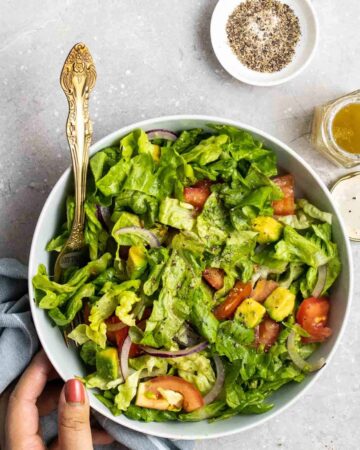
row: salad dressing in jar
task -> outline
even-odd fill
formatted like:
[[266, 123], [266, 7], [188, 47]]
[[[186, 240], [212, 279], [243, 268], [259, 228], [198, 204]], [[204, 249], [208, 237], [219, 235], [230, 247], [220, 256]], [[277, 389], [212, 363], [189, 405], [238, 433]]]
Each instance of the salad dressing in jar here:
[[344, 220], [348, 236], [353, 241], [360, 241], [360, 210], [359, 206], [360, 198], [360, 172], [355, 172], [339, 178], [331, 189], [332, 195], [337, 205]]
[[317, 149], [337, 165], [348, 168], [350, 168], [360, 164], [360, 89], [354, 92], [346, 95], [319, 107], [315, 108], [312, 128], [311, 143]]

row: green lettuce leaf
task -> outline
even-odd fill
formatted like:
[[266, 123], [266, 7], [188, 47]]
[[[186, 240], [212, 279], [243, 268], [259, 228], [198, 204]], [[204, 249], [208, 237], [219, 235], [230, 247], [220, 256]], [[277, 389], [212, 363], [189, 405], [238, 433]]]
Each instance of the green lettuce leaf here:
[[249, 353], [248, 345], [254, 341], [254, 331], [245, 327], [239, 323], [234, 321], [222, 321], [220, 324], [216, 341], [215, 346], [217, 353], [222, 356], [226, 356], [230, 361], [234, 361], [238, 359], [246, 359]]
[[220, 156], [223, 150], [223, 145], [228, 141], [228, 137], [225, 135], [221, 135], [217, 136], [212, 136], [208, 138], [203, 140], [197, 145], [189, 151], [182, 154], [186, 162], [195, 162], [201, 165], [205, 165], [217, 160]]
[[242, 167], [246, 167], [243, 163], [252, 163], [256, 168], [267, 176], [273, 176], [277, 174], [276, 157], [273, 152], [262, 147], [262, 143], [253, 137], [250, 133], [232, 126], [224, 125], [216, 125], [211, 127], [213, 127], [220, 133], [228, 135], [230, 138], [229, 151], [233, 159], [241, 163]]
[[288, 268], [285, 274], [280, 278], [279, 283], [280, 286], [289, 289], [293, 282], [296, 280], [303, 274], [304, 270], [304, 265], [300, 263], [290, 263]]
[[257, 233], [250, 231], [234, 231], [226, 240], [224, 248], [219, 259], [219, 266], [229, 272], [238, 266], [243, 262], [248, 261], [255, 249], [256, 243]]
[[300, 289], [303, 297], [306, 298], [310, 297], [313, 290], [316, 284], [318, 274], [318, 270], [313, 267], [309, 267], [304, 276], [301, 278], [300, 283]]
[[132, 374], [128, 376], [128, 377], [124, 383], [118, 386], [118, 394], [115, 396], [114, 401], [115, 406], [121, 411], [126, 411], [128, 408], [131, 402], [135, 396], [137, 391], [137, 387], [139, 382], [141, 371], [137, 371]]
[[144, 408], [131, 404], [124, 413], [129, 419], [142, 421], [147, 422], [165, 422], [170, 421], [177, 420], [178, 416], [177, 412], [169, 411], [162, 411], [154, 409]]
[[[263, 213], [265, 211], [270, 210], [270, 203], [272, 199], [272, 195], [273, 191], [271, 187], [267, 186], [263, 186], [253, 190], [240, 201], [238, 205], [240, 207], [250, 206], [255, 208], [255, 216], [260, 214], [261, 215], [268, 215]], [[243, 212], [246, 216], [246, 210], [242, 209]]]
[[[106, 163], [109, 158], [106, 149], [103, 150], [98, 152], [93, 156], [90, 159], [89, 164], [91, 172], [93, 176], [95, 182], [97, 182], [103, 176]], [[115, 164], [110, 164], [110, 166], [111, 166]], [[113, 150], [112, 148], [111, 151]]]
[[214, 343], [216, 339], [219, 323], [218, 321], [212, 312], [213, 304], [212, 295], [209, 288], [206, 288], [203, 284], [197, 288], [194, 295], [192, 308], [191, 313], [191, 321], [194, 325], [198, 332], [210, 343]]
[[75, 328], [68, 334], [68, 338], [74, 340], [77, 344], [82, 345], [86, 343], [87, 341], [91, 340], [102, 348], [106, 348], [106, 339], [107, 341], [106, 332], [106, 324], [102, 322], [99, 326], [98, 330], [94, 330], [89, 326], [85, 324], [80, 324]]
[[133, 233], [122, 234], [118, 234], [118, 231], [123, 228], [132, 227], [141, 227], [141, 223], [139, 218], [137, 215], [130, 213], [126, 211], [121, 211], [113, 215], [114, 219], [116, 215], [116, 220], [111, 233], [112, 236], [119, 246], [121, 245], [128, 246], [136, 245], [141, 245], [144, 243], [144, 239], [141, 235], [137, 235]]
[[226, 296], [232, 287], [234, 286], [236, 279], [235, 275], [233, 271], [229, 273], [228, 274], [225, 270], [224, 282], [224, 286], [220, 289], [216, 291], [215, 292], [213, 298], [216, 303], [221, 299]]
[[177, 369], [178, 375], [182, 378], [196, 386], [203, 395], [210, 391], [215, 381], [215, 375], [210, 359], [201, 353], [196, 353], [188, 356], [170, 359], [168, 361], [170, 365]]
[[188, 251], [197, 256], [201, 257], [205, 249], [205, 245], [203, 241], [199, 237], [196, 233], [188, 231], [182, 231], [174, 236], [171, 242], [171, 248], [180, 252], [183, 253]]
[[224, 243], [231, 229], [228, 213], [222, 204], [220, 198], [216, 193], [212, 193], [208, 198], [201, 213], [197, 218], [196, 227], [197, 232], [205, 244], [209, 247], [220, 245]]
[[105, 379], [103, 378], [95, 372], [96, 373], [93, 373], [88, 375], [83, 379], [86, 387], [89, 388], [97, 388], [103, 390], [108, 390], [113, 389], [117, 387], [123, 382], [123, 378], [118, 378], [114, 380]]
[[132, 158], [131, 163], [130, 170], [127, 178], [123, 186], [123, 190], [138, 191], [151, 196], [158, 197], [159, 191], [159, 187], [157, 182], [157, 178], [155, 172], [155, 163], [151, 155], [147, 153], [138, 155]]
[[280, 187], [275, 184], [267, 175], [260, 171], [256, 165], [252, 164], [249, 169], [247, 173], [245, 179], [241, 180], [245, 185], [248, 188], [252, 190], [262, 187], [266, 187], [271, 188], [271, 192], [270, 197], [271, 200], [277, 200], [282, 199], [284, 195]]
[[130, 367], [137, 371], [142, 371], [142, 376], [146, 375], [147, 376], [156, 376], [165, 375], [168, 370], [168, 362], [166, 359], [149, 355], [144, 355], [136, 358], [129, 359], [129, 363]]
[[183, 413], [179, 414], [178, 419], [185, 422], [195, 422], [208, 419], [207, 420], [215, 418], [220, 416], [226, 407], [226, 402], [222, 400], [219, 400], [214, 402], [197, 409], [190, 413]]
[[108, 289], [103, 289], [104, 294], [101, 298], [94, 302], [90, 310], [89, 321], [91, 329], [95, 331], [99, 330], [102, 325], [104, 325], [104, 321], [112, 315], [116, 309], [119, 303], [122, 294], [129, 289], [133, 289], [137, 290], [140, 285], [140, 280], [129, 280], [117, 285], [108, 284]]
[[129, 209], [136, 214], [139, 215], [144, 222], [146, 227], [151, 227], [155, 222], [158, 216], [158, 212], [159, 208], [158, 201], [156, 198], [138, 191], [134, 191], [122, 190], [117, 196], [115, 200], [115, 205], [114, 210], [115, 212]]
[[130, 163], [122, 159], [113, 166], [110, 169], [103, 177], [96, 182], [96, 186], [101, 192], [106, 197], [110, 196], [114, 196], [118, 195], [121, 191], [130, 169]]
[[80, 350], [80, 356], [83, 361], [88, 365], [95, 366], [96, 364], [96, 354], [101, 348], [101, 347], [92, 341], [86, 341], [82, 346]]
[[191, 288], [192, 279], [187, 267], [186, 261], [174, 250], [166, 264], [162, 277], [162, 288], [157, 300], [154, 301], [151, 315], [147, 321], [144, 335], [140, 344], [156, 347], [171, 347], [172, 343], [172, 339], [180, 328], [190, 313], [190, 308], [189, 299], [192, 293]]
[[150, 296], [156, 292], [159, 288], [161, 280], [161, 276], [164, 268], [169, 257], [169, 254], [167, 249], [163, 247], [158, 248], [153, 248], [148, 251], [148, 262], [150, 269], [148, 277], [143, 286], [143, 290], [146, 295]]
[[68, 196], [66, 200], [66, 223], [62, 225], [62, 230], [63, 230], [61, 234], [54, 238], [47, 244], [46, 249], [48, 251], [55, 251], [60, 252], [68, 239], [71, 229], [74, 217], [75, 201], [73, 196]]
[[144, 130], [140, 129], [136, 129], [121, 139], [120, 144], [120, 148], [124, 159], [128, 160], [138, 154], [148, 154], [153, 155], [154, 147], [149, 140], [147, 135]]
[[297, 210], [296, 215], [278, 216], [277, 215], [277, 220], [281, 223], [283, 224], [299, 230], [304, 230], [309, 228], [313, 222], [314, 221], [301, 210]]
[[96, 260], [100, 254], [104, 253], [109, 235], [107, 231], [103, 229], [101, 222], [97, 219], [95, 200], [93, 199], [89, 199], [85, 201], [84, 207], [86, 219], [84, 232], [85, 242], [88, 245], [90, 258], [92, 260]]
[[203, 131], [202, 129], [198, 128], [199, 129], [186, 130], [182, 131], [180, 135], [176, 141], [172, 144], [172, 147], [176, 152], [181, 153], [188, 149], [189, 147], [193, 147], [198, 141], [199, 140], [199, 136]]
[[318, 220], [322, 222], [327, 222], [330, 226], [332, 222], [332, 214], [325, 212], [324, 212], [320, 210], [305, 199], [301, 199], [297, 201], [298, 208], [299, 207], [303, 210], [306, 215], [314, 219]]
[[226, 364], [225, 391], [226, 403], [233, 409], [222, 414], [222, 418], [227, 418], [239, 413], [255, 413], [265, 411], [273, 406], [263, 402], [269, 395], [283, 385], [291, 381], [295, 381], [299, 382], [304, 378], [304, 374], [294, 366], [288, 355], [286, 343], [291, 327], [289, 326], [280, 333], [278, 341], [272, 346], [268, 352], [257, 351], [253, 348], [248, 348], [246, 353], [240, 358]]
[[84, 299], [93, 296], [95, 292], [95, 286], [90, 283], [84, 285], [68, 300], [64, 311], [60, 310], [60, 308], [56, 307], [49, 310], [49, 315], [54, 322], [59, 326], [63, 326], [67, 325], [73, 321], [76, 315], [82, 308]]
[[167, 197], [161, 201], [159, 211], [159, 222], [173, 227], [178, 229], [185, 230], [190, 230], [193, 228], [195, 221], [193, 217], [194, 210], [193, 206], [187, 203], [181, 202], [177, 199]]
[[141, 298], [137, 296], [134, 292], [130, 291], [123, 291], [118, 294], [116, 298], [120, 305], [116, 307], [115, 314], [120, 320], [122, 322], [129, 326], [135, 325], [135, 318], [132, 312], [133, 307], [136, 303], [140, 302]]
[[203, 168], [198, 168], [194, 167], [195, 171], [200, 171], [204, 174], [204, 178], [208, 178], [211, 180], [215, 180], [219, 178], [227, 181], [231, 181], [232, 179], [237, 177], [237, 165], [236, 161], [222, 154], [222, 159], [217, 160], [217, 161], [206, 166], [206, 168], [202, 167]]
[[288, 264], [287, 260], [282, 260], [278, 259], [277, 250], [276, 253], [273, 245], [268, 245], [260, 249], [252, 256], [252, 261], [262, 267], [258, 268], [259, 271], [265, 269], [269, 273], [273, 273], [280, 274], [286, 271]]
[[33, 278], [32, 280], [35, 292], [35, 299], [40, 308], [45, 309], [52, 309], [63, 305], [69, 298], [75, 292], [92, 277], [97, 275], [105, 271], [112, 258], [111, 254], [107, 253], [97, 260], [92, 261], [82, 268], [77, 270], [74, 270], [69, 280], [64, 284], [57, 283], [49, 279], [44, 265], [39, 265], [38, 272]]
[[292, 228], [285, 225], [283, 234], [284, 238], [275, 245], [275, 258], [283, 261], [294, 262], [302, 262], [316, 268], [328, 262], [330, 258], [326, 254], [323, 249], [311, 240], [299, 234]]
[[120, 281], [118, 277], [118, 275], [114, 267], [109, 267], [104, 271], [97, 276], [92, 282], [97, 288], [101, 288], [105, 285], [104, 284], [110, 281], [114, 283], [116, 283]]

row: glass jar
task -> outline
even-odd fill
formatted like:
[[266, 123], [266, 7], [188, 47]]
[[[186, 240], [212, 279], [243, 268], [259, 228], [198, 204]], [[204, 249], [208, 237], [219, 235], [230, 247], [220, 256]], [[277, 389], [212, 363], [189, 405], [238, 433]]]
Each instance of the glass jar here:
[[[346, 150], [339, 145], [339, 141], [334, 134], [334, 119], [339, 116], [339, 112], [346, 112], [346, 108], [353, 107], [352, 111], [357, 113], [357, 107], [360, 112], [360, 90], [348, 94], [315, 108], [312, 127], [311, 140], [312, 145], [325, 156], [337, 165], [346, 168], [350, 168], [360, 164], [360, 146], [352, 150]], [[344, 131], [352, 133], [360, 129], [360, 122], [357, 126], [353, 119], [349, 124], [349, 129]], [[349, 115], [342, 114], [342, 119], [349, 119]], [[356, 112], [354, 110], [356, 106]]]

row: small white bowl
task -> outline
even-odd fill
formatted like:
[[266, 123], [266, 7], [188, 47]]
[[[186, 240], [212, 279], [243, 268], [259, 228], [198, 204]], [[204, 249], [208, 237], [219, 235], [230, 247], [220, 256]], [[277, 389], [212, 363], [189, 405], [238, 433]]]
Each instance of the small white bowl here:
[[251, 70], [241, 63], [230, 47], [227, 37], [226, 26], [229, 17], [234, 10], [240, 3], [244, 3], [247, 0], [219, 0], [215, 8], [212, 16], [210, 29], [212, 45], [215, 53], [219, 61], [226, 71], [239, 80], [245, 83], [258, 86], [272, 86], [284, 83], [292, 79], [305, 69], [310, 62], [314, 54], [318, 40], [318, 23], [315, 11], [309, 0], [285, 0], [284, 3], [291, 7], [296, 15], [299, 19], [301, 31], [301, 35], [300, 40], [296, 47], [294, 58], [287, 66], [280, 71], [272, 73], [263, 73]]
[[[92, 408], [115, 422], [140, 432], [165, 438], [190, 440], [217, 438], [246, 430], [262, 424], [294, 403], [324, 372], [334, 353], [347, 322], [352, 294], [353, 274], [353, 266], [350, 246], [342, 220], [329, 191], [311, 167], [295, 152], [282, 142], [266, 133], [242, 123], [218, 117], [195, 115], [184, 115], [163, 117], [146, 120], [124, 127], [105, 137], [91, 147], [91, 155], [104, 148], [118, 143], [119, 139], [135, 128], [142, 128], [146, 131], [161, 128], [177, 132], [181, 130], [195, 128], [207, 128], [208, 123], [216, 123], [230, 125], [249, 131], [254, 137], [263, 141], [265, 146], [272, 149], [277, 156], [279, 166], [288, 172], [295, 174], [297, 197], [303, 195], [320, 208], [333, 213], [333, 237], [338, 246], [343, 269], [331, 292], [332, 307], [330, 318], [330, 326], [334, 333], [316, 352], [311, 358], [314, 362], [320, 357], [326, 358], [327, 364], [322, 370], [307, 376], [302, 383], [290, 383], [274, 393], [270, 400], [275, 405], [273, 409], [261, 415], [238, 415], [227, 420], [210, 423], [204, 421], [192, 423], [172, 422], [158, 423], [154, 422], [146, 423], [128, 419], [125, 415], [115, 416], [94, 396], [94, 391], [88, 391]], [[52, 326], [45, 310], [38, 308], [33, 301], [34, 292], [31, 280], [36, 273], [39, 263], [44, 263], [49, 273], [52, 271], [53, 263], [52, 257], [45, 249], [46, 244], [57, 232], [62, 222], [66, 196], [72, 189], [71, 172], [68, 168], [57, 182], [48, 197], [41, 213], [34, 233], [29, 260], [29, 292], [31, 309], [34, 322], [41, 344], [53, 365], [61, 377], [66, 380], [76, 375], [85, 376], [85, 371], [79, 357], [77, 349], [66, 347], [59, 328]]]

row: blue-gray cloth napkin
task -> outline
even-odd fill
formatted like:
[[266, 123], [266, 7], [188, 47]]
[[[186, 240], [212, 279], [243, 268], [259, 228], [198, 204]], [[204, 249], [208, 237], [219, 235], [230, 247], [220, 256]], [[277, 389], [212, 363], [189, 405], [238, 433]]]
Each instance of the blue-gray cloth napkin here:
[[[4, 258], [0, 260], [0, 390], [1, 394], [11, 382], [22, 373], [39, 347], [39, 341], [33, 324], [29, 307], [29, 299], [27, 293], [27, 267], [14, 259]], [[103, 428], [119, 443], [133, 450], [190, 450], [194, 447], [194, 443], [190, 441], [174, 441], [154, 437], [133, 431], [112, 421], [97, 413], [93, 413]], [[56, 412], [42, 419], [42, 430], [46, 443], [56, 437], [56, 427], [57, 421]], [[117, 443], [113, 445], [99, 448], [118, 450], [123, 447]]]

